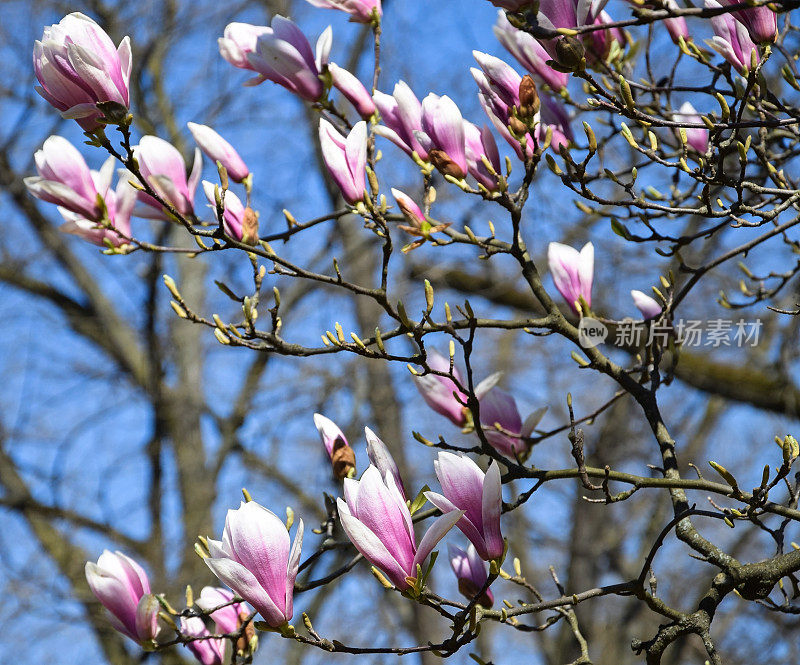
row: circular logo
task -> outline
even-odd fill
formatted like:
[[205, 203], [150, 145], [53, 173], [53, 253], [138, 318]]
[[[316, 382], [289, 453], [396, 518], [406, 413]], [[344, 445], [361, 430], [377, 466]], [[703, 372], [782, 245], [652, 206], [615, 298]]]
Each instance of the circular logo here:
[[608, 328], [601, 322], [595, 319], [589, 317], [585, 317], [580, 320], [578, 328], [579, 332], [579, 344], [584, 348], [592, 348], [604, 343], [608, 335]]

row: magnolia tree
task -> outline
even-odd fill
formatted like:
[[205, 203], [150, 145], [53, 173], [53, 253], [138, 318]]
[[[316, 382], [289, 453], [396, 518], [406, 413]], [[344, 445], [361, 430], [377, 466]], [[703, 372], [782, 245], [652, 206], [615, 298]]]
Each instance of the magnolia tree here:
[[[36, 174], [23, 181], [30, 195], [59, 208], [63, 243], [93, 242], [120, 271], [138, 255], [192, 262], [234, 261], [247, 267], [249, 282], [216, 281], [237, 311], [225, 317], [206, 309], [191, 280], [162, 276], [177, 323], [260, 357], [287, 356], [296, 364], [351, 354], [372, 365], [405, 367], [431, 417], [393, 440], [365, 425], [366, 455], [358, 454], [329, 412], [300, 416], [318, 431], [334, 483], [316, 514], [306, 515], [243, 490], [244, 501], [228, 510], [223, 529], [185, 534], [205, 568], [193, 568], [184, 595], [151, 583], [135, 551], [106, 551], [85, 565], [85, 583], [107, 611], [107, 622], [139, 649], [169, 658], [184, 648], [205, 665], [250, 662], [280, 639], [332, 654], [392, 654], [488, 663], [489, 653], [512, 637], [522, 655], [528, 640], [567, 640], [559, 654], [575, 663], [612, 662], [581, 624], [585, 604], [629, 644], [613, 661], [734, 663], [726, 656], [767, 634], [774, 662], [796, 662], [800, 548], [796, 545], [800, 480], [793, 470], [800, 448], [792, 434], [760, 428], [767, 464], [755, 470], [718, 445], [704, 461], [690, 442], [675, 441], [686, 417], [677, 406], [665, 410], [661, 391], [676, 378], [708, 393], [793, 417], [799, 409], [791, 381], [747, 373], [767, 315], [774, 338], [783, 329], [780, 369], [796, 367], [796, 284], [800, 200], [795, 159], [800, 148], [796, 40], [789, 1], [679, 3], [495, 0], [497, 23], [473, 28], [494, 34], [507, 52], [505, 59], [476, 50], [470, 75], [484, 116], [467, 118], [446, 88], [428, 92], [381, 76], [382, 39], [403, 28], [383, 14], [380, 0], [307, 0], [315, 7], [347, 14], [373, 42], [371, 77], [332, 61], [338, 47], [331, 27], [314, 41], [291, 19], [275, 14], [269, 26], [238, 22], [219, 27], [218, 52], [248, 87], [236, 95], [258, 105], [261, 95], [293, 95], [304, 102], [335, 205], [302, 222], [284, 209], [285, 224], [254, 203], [272, 179], [255, 175], [233, 145], [210, 126], [189, 121], [185, 132], [196, 144], [191, 161], [167, 138], [142, 131], [131, 89], [139, 59], [127, 36], [117, 44], [88, 14], [72, 13], [45, 29], [32, 49], [37, 91], [62, 117], [80, 125], [91, 153], [54, 134], [34, 154]], [[592, 520], [647, 521], [636, 543], [621, 540], [607, 573], [579, 587], [530, 544], [521, 515], [534, 505], [534, 519], [565, 532], [557, 507], [538, 498], [557, 485], [577, 487], [581, 501], [599, 505]], [[341, 585], [353, 596], [380, 589], [372, 608], [399, 602], [438, 630], [415, 643], [353, 634], [362, 617], [342, 611], [333, 625], [319, 628], [302, 592]], [[501, 373], [482, 372], [481, 350], [502, 334], [516, 346], [568, 359], [538, 408], [522, 409]], [[304, 331], [284, 327], [298, 289], [326, 289], [375, 312], [375, 329], [351, 329], [334, 320], [315, 343]], [[596, 466], [586, 461], [609, 441], [585, 449], [592, 428], [606, 416], [642, 424], [637, 455]], [[326, 226], [348, 235], [359, 253], [378, 257], [371, 269], [354, 271], [322, 243], [323, 264], [288, 248], [316, 247]], [[540, 216], [535, 186], [545, 180], [567, 216], [574, 207], [586, 222], [542, 247], [542, 227], [566, 228]], [[643, 276], [613, 255], [630, 247], [669, 262]], [[592, 296], [632, 277], [641, 284], [629, 294], [640, 316], [626, 318], [627, 303]], [[417, 460], [439, 480], [433, 488], [412, 482], [403, 448], [418, 444]], [[726, 318], [697, 317], [692, 297], [699, 292], [711, 309], [714, 289]], [[691, 588], [672, 572], [680, 558], [700, 560]], [[499, 264], [514, 287], [497, 288], [479, 263]], [[604, 530], [587, 537], [573, 528], [573, 545], [591, 556]], [[442, 592], [442, 571], [448, 562], [462, 598]], [[603, 398], [573, 400], [570, 385], [587, 383]], [[613, 265], [618, 276], [598, 285], [594, 266]], [[642, 518], [641, 495], [655, 496], [659, 509]], [[713, 354], [721, 349], [738, 369], [724, 373]], [[393, 181], [403, 161], [413, 172], [400, 190]], [[735, 606], [718, 629], [722, 603]], [[543, 427], [549, 405], [559, 421]], [[589, 230], [606, 248], [596, 255]], [[525, 365], [527, 352], [518, 351], [512, 364]], [[558, 449], [568, 464], [551, 466]], [[718, 436], [735, 440], [735, 426]], [[412, 279], [398, 288], [398, 272]]]

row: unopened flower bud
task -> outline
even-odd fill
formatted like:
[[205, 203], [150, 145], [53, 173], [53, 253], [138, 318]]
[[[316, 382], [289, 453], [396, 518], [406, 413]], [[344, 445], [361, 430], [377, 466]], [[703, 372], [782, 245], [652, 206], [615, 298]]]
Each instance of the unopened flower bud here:
[[528, 74], [523, 77], [519, 87], [520, 113], [524, 118], [533, 117], [539, 110], [540, 106], [540, 102], [535, 82], [532, 76]]
[[258, 240], [258, 229], [259, 227], [258, 214], [249, 206], [245, 208], [242, 220], [242, 242], [251, 245], [255, 245]]
[[334, 422], [320, 414], [314, 414], [314, 422], [331, 461], [332, 470], [336, 481], [355, 476], [355, 455], [344, 434]]
[[529, 131], [528, 127], [525, 122], [514, 116], [509, 117], [508, 125], [509, 129], [516, 135], [519, 137], [523, 137]]
[[784, 440], [783, 445], [783, 455], [784, 463], [788, 464], [800, 455], [800, 445], [796, 439], [791, 435], [787, 435]]
[[573, 71], [580, 69], [585, 55], [585, 49], [581, 41], [574, 37], [570, 36], [564, 36], [557, 40], [555, 48], [557, 62], [564, 67]]
[[432, 149], [428, 154], [429, 159], [437, 169], [444, 175], [449, 175], [458, 179], [464, 178], [466, 175], [458, 164], [449, 157], [447, 153], [439, 149]]

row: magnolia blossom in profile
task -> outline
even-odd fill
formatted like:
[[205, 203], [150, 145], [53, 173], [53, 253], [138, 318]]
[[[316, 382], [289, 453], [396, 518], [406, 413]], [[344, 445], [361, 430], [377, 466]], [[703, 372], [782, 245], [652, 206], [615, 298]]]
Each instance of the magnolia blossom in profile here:
[[214, 130], [208, 126], [189, 122], [187, 125], [197, 144], [200, 148], [214, 163], [219, 162], [226, 170], [229, 177], [236, 182], [242, 182], [250, 173], [249, 169], [237, 152], [230, 144]]
[[407, 497], [403, 481], [397, 465], [386, 444], [369, 428], [365, 426], [365, 434], [367, 445], [367, 454], [372, 466], [376, 467], [383, 478], [387, 474], [391, 475], [399, 492], [401, 493], [404, 499]]
[[[199, 148], [195, 149], [193, 167], [187, 179], [186, 164], [180, 152], [168, 142], [158, 137], [149, 135], [143, 137], [133, 151], [139, 165], [140, 173], [158, 195], [182, 215], [193, 215], [193, 202], [202, 171], [202, 157]], [[140, 216], [158, 219], [170, 219], [160, 201], [141, 191], [138, 199], [154, 210], [143, 208], [137, 212]]]
[[279, 84], [308, 101], [318, 101], [324, 93], [324, 86], [319, 77], [327, 63], [332, 40], [332, 32], [329, 26], [319, 37], [314, 54], [307, 39], [300, 29], [289, 19], [276, 15], [273, 19], [270, 27], [236, 23], [226, 26], [223, 38], [218, 39], [220, 55], [235, 67], [254, 71], [259, 75], [248, 81], [246, 85], [256, 85], [266, 80]]
[[500, 528], [500, 521], [502, 505], [501, 478], [498, 464], [493, 461], [485, 474], [471, 458], [442, 450], [434, 463], [435, 471], [442, 489], [442, 494], [428, 491], [424, 496], [443, 513], [458, 510], [464, 513], [456, 525], [474, 546], [481, 559], [493, 560], [503, 556], [504, 544]]
[[375, 18], [380, 19], [382, 13], [381, 4], [381, 0], [306, 0], [311, 4], [317, 7], [335, 9], [348, 13], [352, 22], [369, 23]]
[[417, 546], [410, 512], [403, 495], [399, 490], [391, 473], [381, 474], [377, 467], [370, 465], [359, 481], [351, 478], [344, 479], [344, 492], [345, 500], [337, 499], [338, 512], [343, 529], [357, 550], [371, 563], [381, 570], [399, 590], [409, 589], [418, 576], [417, 565], [422, 566], [433, 548], [464, 513], [458, 510], [447, 512], [433, 522]]
[[375, 113], [376, 107], [374, 102], [371, 96], [359, 79], [350, 72], [334, 63], [329, 63], [328, 70], [331, 75], [332, 83], [353, 106], [360, 116], [365, 119], [369, 118]]
[[[467, 419], [467, 397], [456, 385], [453, 380], [445, 376], [430, 373], [420, 376], [414, 376], [414, 382], [423, 399], [431, 409], [447, 418], [457, 426], [465, 426]], [[450, 360], [432, 349], [427, 352], [427, 362], [432, 371], [450, 373]], [[454, 365], [452, 372], [456, 380], [461, 384], [461, 377]]]
[[[743, 75], [747, 74], [753, 61], [757, 63], [761, 60], [758, 48], [751, 38], [745, 25], [728, 14], [722, 14], [711, 18], [711, 22], [715, 35], [712, 39], [706, 40], [706, 44], [715, 50], [727, 60], [736, 71]], [[722, 6], [715, 0], [705, 0], [705, 8], [717, 8]]]
[[128, 241], [114, 229], [126, 236], [130, 236], [130, 217], [136, 193], [124, 177], [115, 191], [111, 189], [114, 170], [114, 157], [109, 157], [99, 171], [90, 170], [80, 152], [65, 138], [53, 135], [48, 138], [34, 156], [35, 163], [39, 175], [25, 178], [24, 183], [32, 195], [42, 200], [59, 206], [59, 211], [67, 222], [61, 227], [63, 231], [77, 235], [97, 245], [104, 246], [107, 241], [114, 246], [124, 245]]
[[422, 131], [415, 132], [415, 136], [427, 153], [429, 161], [442, 173], [457, 178], [464, 178], [468, 173], [463, 118], [457, 105], [447, 96], [441, 96], [431, 93], [422, 101]]
[[[566, 112], [560, 109], [558, 103], [546, 97], [539, 98], [535, 93], [535, 87], [530, 76], [524, 78], [504, 61], [489, 54], [473, 51], [473, 55], [481, 68], [471, 68], [471, 73], [479, 89], [479, 100], [485, 112], [497, 130], [514, 149], [521, 160], [533, 155], [534, 141], [543, 141], [548, 127], [552, 127], [552, 137], [551, 144], [556, 148], [562, 144], [567, 145], [571, 137]], [[536, 125], [532, 136], [528, 130], [530, 122]], [[520, 94], [524, 92], [528, 98], [524, 104]], [[533, 100], [537, 100], [541, 108], [536, 110]], [[525, 149], [523, 150], [521, 139], [525, 140]], [[522, 115], [526, 115], [527, 123], [523, 122]]]
[[[709, 131], [704, 127], [684, 127], [688, 146], [701, 154], [707, 153], [709, 142]], [[702, 119], [693, 106], [688, 101], [683, 103], [678, 112], [674, 116], [674, 120], [687, 122], [695, 124], [702, 124]]]
[[[234, 22], [227, 25], [224, 30], [223, 37], [218, 38], [218, 46], [220, 54], [230, 64], [240, 69], [255, 71], [248, 59], [249, 55], [255, 52], [258, 40], [261, 35], [272, 33], [272, 28], [265, 26], [257, 26], [244, 23]], [[263, 82], [264, 78], [260, 76], [248, 81], [245, 85], [256, 85]]]
[[118, 631], [143, 646], [150, 646], [158, 635], [158, 614], [160, 607], [157, 599], [151, 592], [148, 576], [138, 563], [120, 552], [113, 553], [105, 549], [96, 563], [87, 562], [85, 566], [85, 575], [91, 591], [111, 614], [111, 624]]
[[[679, 43], [681, 37], [686, 41], [690, 40], [690, 35], [687, 23], [684, 17], [680, 16], [679, 17], [667, 18], [663, 22], [669, 33], [671, 38], [674, 43]], [[675, 0], [665, 0], [664, 4], [667, 9], [674, 10], [680, 8]]]
[[391, 188], [391, 192], [402, 213], [413, 228], [420, 228], [426, 221], [425, 216], [422, 210], [412, 198], [403, 192], [395, 188]]
[[[241, 241], [243, 238], [243, 232], [246, 210], [244, 205], [235, 193], [229, 190], [225, 192], [223, 203], [223, 227], [226, 234], [231, 237]], [[209, 181], [204, 180], [202, 183], [204, 194], [209, 203], [209, 207], [216, 212], [215, 184]]]
[[76, 119], [84, 130], [91, 131], [99, 126], [98, 119], [103, 115], [97, 108], [97, 103], [114, 102], [127, 109], [129, 105], [129, 81], [132, 63], [130, 40], [126, 35], [116, 48], [111, 39], [97, 23], [86, 15], [77, 12], [66, 15], [59, 23], [45, 28], [41, 39], [35, 42], [33, 54], [34, 71], [40, 85], [36, 88], [38, 93], [60, 112], [64, 118]]
[[477, 385], [475, 391], [479, 401], [481, 426], [488, 442], [499, 452], [505, 456], [513, 459], [518, 455], [524, 456], [528, 447], [522, 438], [528, 434], [524, 428], [523, 422], [513, 395], [495, 386], [501, 374], [494, 374]]
[[[464, 128], [467, 166], [469, 174], [490, 191], [497, 190], [499, 186], [497, 175], [502, 174], [502, 169], [499, 151], [495, 139], [487, 125], [480, 128], [465, 119]], [[486, 166], [485, 160], [491, 165], [491, 170]]]
[[631, 290], [631, 295], [637, 308], [641, 313], [645, 320], [653, 319], [661, 315], [663, 308], [655, 299], [638, 290]]
[[551, 57], [540, 43], [530, 34], [512, 26], [508, 20], [504, 11], [498, 11], [498, 18], [493, 30], [496, 37], [503, 46], [538, 82], [547, 84], [554, 90], [559, 90], [567, 85], [568, 74], [556, 70], [545, 64]]
[[[607, 13], [602, 10], [603, 2], [584, 0], [540, 0], [538, 7], [537, 21], [542, 28], [553, 30], [561, 28], [573, 28], [589, 25], [601, 25], [613, 22]], [[615, 40], [622, 46], [626, 43], [624, 33], [615, 27], [607, 30], [596, 30], [585, 35], [582, 41], [587, 50], [587, 60], [597, 59], [604, 60], [607, 56]], [[556, 45], [556, 39], [541, 40], [542, 45], [552, 58], [557, 60]]]
[[[767, 5], [743, 9], [733, 12], [732, 16], [746, 27], [752, 40], [757, 43], [774, 43], [777, 37], [777, 15]], [[737, 0], [722, 0], [722, 4], [728, 6], [740, 4]]]
[[338, 480], [355, 475], [355, 455], [344, 434], [334, 422], [321, 414], [315, 413], [313, 417], [314, 422], [332, 465], [333, 475]]
[[428, 160], [428, 153], [417, 138], [417, 132], [422, 131], [422, 105], [408, 85], [403, 81], [399, 81], [395, 86], [391, 95], [378, 91], [373, 92], [373, 100], [381, 116], [382, 124], [375, 127], [375, 133], [386, 138], [394, 143], [408, 154], [416, 153], [421, 160]]
[[363, 200], [365, 192], [367, 126], [365, 121], [360, 121], [355, 125], [346, 138], [337, 131], [332, 124], [324, 119], [320, 119], [319, 134], [323, 158], [331, 176], [339, 188], [344, 199], [351, 205]]
[[201, 665], [222, 665], [224, 661], [226, 642], [223, 638], [209, 638], [210, 632], [201, 618], [197, 617], [180, 617], [180, 633], [184, 636], [192, 638], [206, 638], [189, 641], [185, 645]]
[[240, 597], [249, 602], [270, 626], [276, 628], [285, 624], [291, 619], [293, 612], [293, 589], [298, 570], [303, 534], [303, 523], [301, 519], [292, 545], [284, 522], [273, 513], [256, 502], [242, 503], [239, 509], [229, 510], [226, 517], [224, 533], [221, 541], [207, 539], [210, 556], [204, 559], [211, 571]]
[[[466, 551], [452, 544], [448, 544], [448, 551], [451, 567], [457, 579], [459, 592], [471, 601], [484, 587], [488, 578], [487, 564], [478, 554], [474, 545], [470, 544]], [[486, 589], [485, 593], [478, 599], [477, 603], [486, 609], [491, 608], [494, 602], [494, 598], [490, 589]]]
[[53, 135], [46, 139], [42, 148], [35, 153], [34, 158], [39, 175], [25, 178], [24, 183], [32, 195], [44, 201], [58, 205], [67, 210], [94, 221], [100, 221], [102, 215], [103, 201], [109, 190], [113, 176], [114, 160], [110, 156], [100, 171], [91, 171], [80, 152], [65, 138]]
[[570, 307], [577, 313], [582, 313], [578, 300], [583, 299], [588, 307], [591, 307], [591, 295], [594, 266], [594, 249], [591, 242], [586, 243], [580, 252], [572, 247], [556, 242], [551, 242], [548, 249], [548, 264], [555, 286]]

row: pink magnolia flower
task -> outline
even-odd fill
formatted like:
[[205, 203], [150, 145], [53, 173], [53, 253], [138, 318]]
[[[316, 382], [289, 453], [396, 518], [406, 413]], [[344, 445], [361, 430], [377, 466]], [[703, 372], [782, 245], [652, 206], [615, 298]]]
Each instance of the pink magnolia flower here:
[[280, 627], [291, 619], [293, 612], [293, 589], [298, 570], [303, 534], [303, 523], [300, 519], [292, 548], [285, 524], [274, 513], [253, 501], [244, 503], [236, 510], [229, 510], [226, 517], [224, 533], [221, 541], [208, 539], [210, 556], [204, 560], [213, 573], [239, 596], [251, 604], [271, 627]]
[[[480, 558], [474, 545], [470, 544], [466, 551], [456, 546], [448, 544], [448, 550], [451, 567], [457, 579], [459, 592], [471, 601], [484, 587], [488, 578], [487, 564]], [[491, 590], [487, 589], [477, 602], [486, 609], [492, 608], [494, 600]]]
[[[223, 37], [218, 38], [218, 45], [221, 56], [232, 65], [237, 68], [255, 71], [247, 57], [256, 51], [258, 39], [261, 35], [272, 33], [272, 28], [265, 26], [256, 26], [244, 23], [233, 22], [227, 25], [224, 30]], [[260, 76], [248, 81], [245, 85], [256, 85], [263, 82], [264, 78]]]
[[334, 477], [338, 480], [355, 475], [355, 455], [344, 434], [338, 426], [331, 420], [320, 414], [314, 413], [314, 422], [332, 465]]
[[218, 39], [221, 56], [236, 67], [254, 71], [259, 75], [248, 81], [246, 85], [256, 85], [266, 80], [279, 84], [308, 101], [318, 101], [324, 93], [324, 86], [319, 77], [327, 63], [332, 39], [332, 32], [329, 26], [317, 40], [316, 55], [302, 31], [289, 19], [276, 15], [273, 19], [270, 27], [233, 23], [226, 27], [223, 38]]
[[[677, 44], [679, 43], [681, 37], [686, 41], [690, 40], [690, 35], [687, 22], [684, 17], [678, 17], [665, 19], [663, 22], [667, 29], [673, 42]], [[667, 3], [668, 7], [671, 3]]]
[[205, 612], [210, 612], [210, 617], [215, 623], [215, 632], [219, 634], [233, 634], [240, 628], [242, 621], [249, 616], [249, 608], [243, 603], [231, 603], [235, 595], [225, 588], [207, 586], [202, 589], [200, 597], [195, 600], [196, 605]]
[[[433, 374], [428, 374], [421, 376], [414, 376], [414, 382], [423, 399], [431, 409], [447, 418], [457, 426], [463, 426], [466, 422], [466, 410], [467, 396], [457, 388], [456, 384], [449, 378]], [[433, 371], [449, 372], [450, 366], [450, 360], [433, 350], [428, 350], [428, 365]], [[452, 375], [461, 383], [461, 378], [458, 371], [454, 366]]]
[[[709, 143], [709, 132], [706, 128], [686, 127], [685, 129], [688, 146], [703, 155], [707, 152]], [[702, 119], [690, 102], [685, 102], [674, 116], [675, 120], [679, 121], [683, 121], [695, 124], [702, 124]]]
[[581, 297], [590, 308], [594, 265], [594, 249], [591, 242], [587, 243], [579, 252], [573, 248], [557, 242], [551, 242], [548, 249], [548, 264], [555, 286], [567, 303], [576, 313], [581, 313], [577, 303]]
[[456, 525], [475, 547], [479, 557], [485, 560], [493, 560], [503, 556], [504, 544], [500, 528], [500, 520], [502, 503], [500, 470], [497, 463], [493, 461], [485, 474], [471, 458], [442, 451], [434, 463], [435, 471], [443, 493], [426, 492], [425, 497], [445, 514], [458, 510], [464, 513]]
[[[473, 54], [481, 68], [471, 68], [471, 73], [479, 88], [479, 100], [485, 112], [497, 130], [514, 149], [520, 159], [532, 156], [535, 142], [543, 142], [548, 126], [552, 126], [553, 136], [550, 144], [555, 148], [571, 139], [569, 120], [562, 106], [547, 97], [540, 97], [541, 109], [533, 119], [536, 124], [533, 137], [524, 128], [516, 116], [516, 110], [521, 106], [520, 89], [523, 79], [513, 68], [500, 59], [474, 50]], [[525, 151], [517, 137], [521, 135], [525, 137]]]
[[320, 414], [314, 413], [313, 420], [328, 455], [332, 458], [334, 450], [340, 447], [350, 446], [344, 434], [338, 426], [330, 419]]
[[405, 500], [407, 497], [403, 481], [397, 465], [386, 444], [369, 428], [365, 426], [365, 434], [367, 445], [367, 454], [372, 466], [376, 467], [380, 473], [381, 477], [385, 477], [387, 474], [391, 475], [398, 490], [402, 495]]
[[[712, 39], [705, 41], [708, 45], [719, 53], [742, 75], [746, 75], [751, 66], [751, 60], [754, 56], [756, 62], [761, 61], [758, 48], [751, 38], [745, 25], [735, 19], [729, 14], [722, 14], [711, 18], [711, 22], [715, 35]], [[705, 7], [713, 8], [722, 6], [715, 0], [705, 0]]]
[[[774, 43], [777, 37], [777, 15], [767, 5], [739, 10], [733, 13], [733, 17], [744, 25], [747, 29], [752, 40], [757, 43]], [[722, 0], [722, 3], [729, 6], [739, 4], [738, 0]]]
[[502, 169], [499, 152], [493, 135], [486, 125], [480, 128], [465, 119], [464, 125], [466, 157], [469, 174], [490, 191], [495, 191], [498, 187], [497, 177], [493, 175], [484, 163], [484, 158], [488, 161], [496, 174], [502, 174]]
[[568, 74], [559, 72], [545, 64], [551, 57], [538, 41], [531, 35], [512, 26], [503, 11], [498, 11], [498, 19], [493, 29], [494, 33], [498, 40], [503, 46], [538, 82], [547, 84], [554, 90], [559, 90], [567, 85]]
[[[615, 27], [604, 30], [595, 31], [588, 34], [584, 39], [584, 43], [587, 44], [589, 59], [590, 62], [597, 59], [601, 60], [605, 60], [611, 49], [614, 40], [621, 46], [625, 46], [627, 39], [623, 30]], [[613, 19], [604, 11], [600, 11], [593, 21], [593, 25], [605, 25], [613, 22]], [[605, 3], [594, 2], [594, 6], [600, 6]]]
[[365, 183], [367, 128], [366, 122], [361, 121], [356, 124], [345, 139], [332, 124], [324, 119], [320, 119], [319, 134], [323, 158], [331, 176], [339, 188], [344, 198], [349, 204], [353, 205], [362, 200], [366, 194]]
[[336, 499], [342, 527], [355, 547], [367, 560], [380, 569], [397, 588], [403, 590], [412, 586], [408, 579], [417, 579], [417, 565], [422, 566], [433, 548], [464, 513], [458, 510], [451, 511], [434, 520], [417, 547], [411, 516], [403, 495], [399, 490], [391, 473], [387, 473], [382, 477], [377, 467], [370, 465], [360, 480], [344, 479], [344, 490], [345, 500]]
[[422, 130], [422, 105], [411, 89], [403, 80], [395, 85], [392, 96], [376, 90], [373, 96], [373, 100], [381, 116], [382, 125], [378, 125], [375, 129], [375, 133], [388, 139], [410, 155], [414, 152], [423, 160], [428, 160], [428, 153], [417, 138], [416, 133]]
[[[513, 459], [517, 454], [524, 455], [528, 448], [522, 438], [530, 433], [524, 430], [523, 423], [514, 396], [496, 386], [501, 374], [496, 373], [481, 381], [475, 389], [476, 396], [479, 400], [480, 414], [480, 422], [485, 436], [490, 445], [503, 455]], [[503, 431], [497, 429], [498, 424]]]
[[58, 229], [63, 232], [78, 236], [91, 243], [104, 247], [109, 244], [115, 247], [121, 247], [129, 243], [131, 235], [131, 225], [130, 220], [135, 204], [138, 192], [131, 186], [129, 180], [134, 177], [127, 170], [121, 170], [118, 184], [115, 190], [107, 192], [104, 198], [106, 213], [106, 218], [98, 221], [86, 218], [81, 214], [59, 207], [58, 209], [65, 221]]
[[67, 118], [76, 119], [84, 130], [91, 131], [99, 126], [98, 120], [102, 115], [95, 105], [101, 102], [115, 102], [127, 108], [129, 104], [129, 83], [132, 61], [130, 41], [127, 35], [116, 48], [111, 39], [97, 23], [86, 15], [77, 12], [66, 15], [59, 23], [45, 28], [41, 40], [34, 43], [33, 60], [35, 74], [40, 84], [36, 89], [38, 93]]
[[[191, 173], [187, 179], [185, 162], [179, 151], [167, 141], [155, 136], [144, 136], [133, 149], [134, 155], [138, 162], [141, 174], [159, 196], [174, 207], [182, 215], [193, 215], [193, 203], [202, 168], [202, 157], [199, 149], [195, 149], [194, 161]], [[143, 208], [137, 215], [159, 219], [169, 219], [161, 204], [156, 199], [141, 191], [138, 199], [156, 211], [149, 211]]]
[[[202, 591], [195, 604], [203, 611], [210, 612], [210, 616], [215, 623], [215, 633], [220, 635], [236, 633], [240, 628], [242, 620], [248, 616], [247, 607], [240, 603], [231, 603], [234, 595], [226, 589], [206, 586]], [[221, 638], [209, 638], [211, 634], [202, 619], [198, 617], [181, 617], [180, 632], [187, 637], [207, 638], [188, 642], [186, 646], [202, 665], [221, 665], [226, 662], [225, 653], [227, 642]]]
[[311, 4], [317, 7], [335, 9], [343, 11], [351, 15], [350, 21], [364, 23], [370, 23], [373, 19], [373, 17], [380, 18], [382, 13], [381, 4], [381, 0], [306, 0]]
[[[229, 236], [237, 240], [241, 241], [243, 237], [243, 228], [245, 212], [245, 207], [236, 194], [229, 190], [227, 190], [224, 197], [223, 226], [225, 233]], [[204, 180], [202, 183], [204, 194], [209, 203], [209, 207], [216, 212], [215, 184], [209, 181]]]
[[[605, 2], [601, 0], [541, 0], [539, 4], [539, 11], [537, 19], [541, 27], [552, 30], [560, 28], [574, 28], [586, 25], [599, 25], [612, 22], [610, 17], [602, 9]], [[607, 56], [614, 40], [624, 45], [626, 41], [623, 32], [618, 29], [614, 28], [607, 30], [599, 30], [588, 33], [582, 40], [587, 50], [587, 60], [597, 59], [604, 60]], [[555, 39], [541, 41], [544, 48], [554, 59], [556, 58]]]
[[99, 221], [102, 215], [102, 201], [108, 193], [113, 175], [114, 161], [110, 156], [100, 171], [91, 171], [80, 152], [67, 140], [62, 137], [53, 135], [46, 139], [42, 148], [35, 153], [34, 158], [39, 175], [25, 178], [24, 183], [32, 195], [47, 202], [52, 203], [92, 220]]
[[[683, 37], [687, 42], [690, 38], [687, 22], [683, 16], [668, 18], [658, 23], [665, 26], [673, 42], [679, 44], [679, 37]], [[672, 10], [679, 9], [679, 6], [675, 0], [664, 0], [663, 4], [664, 8]], [[657, 9], [662, 7], [650, 2], [645, 2], [644, 6]], [[633, 7], [641, 6], [632, 0], [628, 0]]]
[[[220, 665], [224, 662], [225, 640], [220, 638], [196, 639], [185, 644], [188, 649], [202, 665]], [[186, 637], [205, 638], [211, 634], [202, 619], [198, 617], [180, 617], [180, 633]]]
[[130, 216], [136, 192], [128, 185], [127, 180], [121, 180], [116, 192], [111, 189], [114, 165], [114, 159], [110, 156], [99, 171], [90, 170], [80, 152], [67, 140], [58, 136], [51, 136], [44, 143], [42, 149], [36, 152], [34, 157], [39, 175], [25, 178], [24, 183], [32, 195], [44, 201], [56, 204], [67, 223], [61, 227], [63, 231], [81, 236], [93, 243], [104, 246], [107, 239], [114, 247], [126, 244], [127, 240], [113, 230], [117, 229], [126, 236], [130, 236]]
[[187, 125], [197, 144], [201, 149], [214, 163], [219, 162], [226, 170], [230, 178], [236, 182], [242, 182], [250, 173], [247, 166], [234, 148], [211, 127], [190, 122]]
[[396, 188], [391, 188], [391, 192], [397, 203], [401, 211], [414, 228], [420, 228], [426, 221], [423, 211], [412, 198]]
[[463, 118], [457, 105], [447, 96], [439, 96], [431, 92], [422, 102], [422, 131], [415, 132], [415, 136], [428, 155], [428, 159], [441, 171], [456, 178], [464, 178], [468, 173]]
[[645, 320], [653, 319], [661, 315], [663, 308], [655, 299], [638, 290], [631, 290], [631, 295], [634, 301], [635, 306], [639, 309]]
[[92, 592], [111, 614], [111, 624], [115, 629], [143, 646], [148, 646], [154, 641], [159, 631], [158, 622], [159, 602], [150, 592], [149, 580], [145, 572], [138, 563], [120, 552], [113, 553], [105, 549], [96, 563], [87, 562], [85, 568], [86, 579]]
[[375, 112], [376, 108], [375, 104], [369, 93], [359, 79], [347, 70], [338, 66], [334, 63], [330, 63], [327, 68], [331, 75], [332, 83], [353, 106], [360, 116], [365, 119], [369, 119]]

